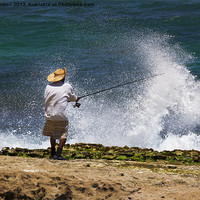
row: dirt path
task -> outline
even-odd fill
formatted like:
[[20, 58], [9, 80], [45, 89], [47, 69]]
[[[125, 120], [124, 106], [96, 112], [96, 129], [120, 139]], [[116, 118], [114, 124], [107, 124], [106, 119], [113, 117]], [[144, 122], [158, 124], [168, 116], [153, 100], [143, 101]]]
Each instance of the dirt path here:
[[88, 160], [53, 161], [46, 159], [0, 156], [0, 199], [6, 199], [10, 200], [15, 199], [40, 200], [64, 200], [66, 199], [83, 200], [87, 199], [92, 200], [102, 199], [119, 200], [157, 200], [161, 199], [170, 200], [200, 200], [200, 165], [194, 165], [189, 166], [185, 165], [174, 165], [155, 162], [146, 163], [141, 162], [125, 161]]

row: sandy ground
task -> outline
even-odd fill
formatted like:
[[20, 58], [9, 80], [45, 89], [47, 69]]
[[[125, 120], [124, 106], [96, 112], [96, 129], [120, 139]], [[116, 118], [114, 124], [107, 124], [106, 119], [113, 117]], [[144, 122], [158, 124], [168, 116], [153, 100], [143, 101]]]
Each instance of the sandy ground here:
[[162, 163], [142, 163], [130, 161], [117, 161], [95, 160], [80, 160], [58, 161], [46, 159], [0, 156], [0, 200], [4, 199], [8, 200], [17, 199], [54, 200], [52, 199], [61, 200], [70, 199], [79, 200], [83, 199], [96, 200], [106, 199], [115, 200], [157, 200], [161, 199], [172, 200], [200, 200], [200, 166], [198, 165], [189, 166], [185, 165], [174, 165]]

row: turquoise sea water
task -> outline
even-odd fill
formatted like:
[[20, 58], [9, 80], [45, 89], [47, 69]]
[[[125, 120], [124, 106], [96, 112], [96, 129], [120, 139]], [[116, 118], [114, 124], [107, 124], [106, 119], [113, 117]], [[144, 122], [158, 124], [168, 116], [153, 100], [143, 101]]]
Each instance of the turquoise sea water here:
[[68, 142], [72, 143], [79, 142], [87, 142], [100, 143], [107, 145], [150, 147], [158, 150], [179, 148], [184, 149], [200, 149], [200, 83], [200, 1], [162, 1], [133, 1], [129, 0], [99, 1], [92, 0], [84, 1], [85, 5], [80, 5], [78, 1], [60, 1], [57, 5], [50, 1], [19, 1], [1, 1], [0, 3], [0, 103], [0, 134], [1, 142], [0, 147], [7, 146], [17, 146], [33, 148], [43, 148], [49, 145], [48, 138], [42, 136], [42, 129], [45, 121], [44, 116], [43, 93], [47, 83], [46, 77], [56, 69], [62, 67], [67, 67], [67, 81], [72, 84], [77, 95], [81, 96], [88, 93], [156, 74], [163, 74], [147, 80], [82, 99], [80, 109], [74, 109], [72, 103], [69, 107], [69, 114], [70, 126]]

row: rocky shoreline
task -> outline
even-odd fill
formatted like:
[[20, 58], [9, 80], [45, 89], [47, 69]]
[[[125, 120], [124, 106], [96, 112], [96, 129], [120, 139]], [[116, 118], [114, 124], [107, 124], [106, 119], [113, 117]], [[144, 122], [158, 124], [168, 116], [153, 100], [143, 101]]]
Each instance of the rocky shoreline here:
[[179, 150], [158, 152], [151, 149], [142, 149], [135, 147], [105, 147], [100, 144], [86, 144], [81, 143], [72, 145], [66, 144], [62, 155], [70, 160], [67, 161], [49, 160], [50, 149], [37, 149], [11, 148], [6, 147], [1, 150], [0, 154], [0, 200], [77, 200], [104, 200], [108, 199], [113, 200], [156, 200], [160, 199], [171, 200], [200, 200], [200, 164], [199, 160], [200, 152], [195, 150], [187, 151]]
[[[179, 149], [171, 151], [163, 151], [159, 152], [152, 149], [133, 147], [124, 146], [124, 147], [113, 146], [111, 147], [98, 144], [76, 143], [78, 144], [66, 144], [63, 149], [63, 154], [62, 152], [63, 157], [70, 159], [97, 159], [114, 160], [137, 161], [143, 162], [146, 161], [163, 161], [182, 164], [182, 163], [189, 164], [196, 163], [200, 163], [200, 151], [194, 150], [179, 150]], [[49, 158], [50, 154], [50, 148], [46, 149], [37, 149], [13, 148], [5, 147], [0, 151], [0, 155], [19, 156], [24, 157], [45, 158]]]

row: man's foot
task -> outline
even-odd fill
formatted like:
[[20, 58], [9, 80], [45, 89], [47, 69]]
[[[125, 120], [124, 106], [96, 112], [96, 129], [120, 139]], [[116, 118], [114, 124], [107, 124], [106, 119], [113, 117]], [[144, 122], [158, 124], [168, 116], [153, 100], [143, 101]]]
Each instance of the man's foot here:
[[64, 158], [61, 156], [54, 155], [53, 159], [56, 160], [70, 160], [66, 158]]
[[49, 159], [54, 159], [55, 154], [54, 156], [50, 156]]

